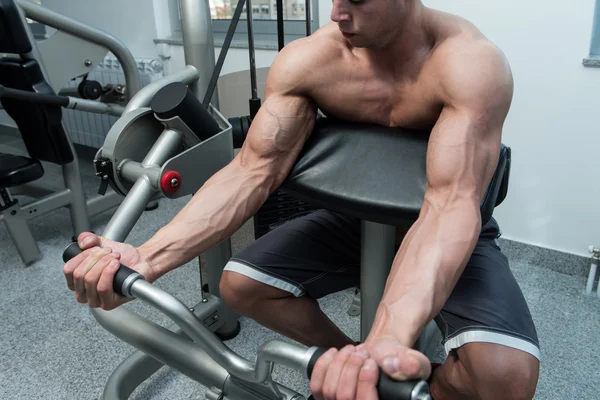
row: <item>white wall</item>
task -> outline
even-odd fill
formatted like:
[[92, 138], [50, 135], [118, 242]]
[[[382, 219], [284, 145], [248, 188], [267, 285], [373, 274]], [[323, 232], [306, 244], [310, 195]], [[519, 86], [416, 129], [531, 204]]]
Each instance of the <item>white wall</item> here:
[[[230, 48], [228, 52], [220, 74], [222, 76], [235, 72], [249, 69], [249, 53], [247, 49]], [[167, 46], [169, 60], [165, 60], [165, 73], [170, 73], [181, 69], [185, 67], [183, 46]], [[255, 63], [257, 68], [267, 67], [271, 65], [277, 54], [277, 51], [255, 49]], [[217, 47], [215, 50], [215, 63], [218, 59], [221, 48]], [[160, 55], [165, 55], [162, 51]]]
[[157, 32], [153, 0], [41, 0], [42, 5], [52, 10], [94, 27], [104, 30], [120, 39], [132, 52], [136, 58], [155, 58], [157, 54], [156, 47], [153, 41], [157, 36]]

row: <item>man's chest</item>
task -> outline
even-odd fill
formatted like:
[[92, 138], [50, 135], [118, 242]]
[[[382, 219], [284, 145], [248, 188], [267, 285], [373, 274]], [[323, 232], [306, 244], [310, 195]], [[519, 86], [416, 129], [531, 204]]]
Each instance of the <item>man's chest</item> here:
[[347, 70], [337, 76], [326, 79], [314, 89], [312, 96], [320, 108], [326, 115], [350, 121], [373, 123], [385, 126], [400, 127], [411, 129], [430, 129], [436, 123], [441, 111], [441, 106], [436, 99], [435, 90], [425, 77], [400, 82], [389, 79], [382, 79], [367, 71], [351, 71]]

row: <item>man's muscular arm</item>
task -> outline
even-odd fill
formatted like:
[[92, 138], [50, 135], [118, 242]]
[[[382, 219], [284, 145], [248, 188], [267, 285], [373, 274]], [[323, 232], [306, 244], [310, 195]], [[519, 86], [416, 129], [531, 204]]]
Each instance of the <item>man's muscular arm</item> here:
[[426, 324], [439, 312], [450, 295], [473, 251], [481, 230], [480, 204], [497, 165], [503, 124], [512, 100], [513, 84], [509, 66], [500, 52], [489, 43], [482, 43], [452, 51], [445, 60], [444, 70], [440, 72], [440, 95], [444, 105], [442, 113], [430, 136], [426, 163], [427, 183], [423, 206], [418, 219], [408, 232], [395, 258], [369, 339], [390, 335], [407, 347], [411, 347]]
[[156, 273], [155, 279], [169, 271], [193, 259], [207, 249], [230, 236], [257, 211], [267, 198], [286, 178], [313, 127], [317, 110], [316, 106], [305, 94], [305, 67], [308, 58], [301, 46], [291, 46], [280, 53], [272, 65], [268, 76], [264, 103], [254, 119], [242, 149], [232, 162], [208, 180], [173, 220], [139, 248], [140, 253], [149, 261]]

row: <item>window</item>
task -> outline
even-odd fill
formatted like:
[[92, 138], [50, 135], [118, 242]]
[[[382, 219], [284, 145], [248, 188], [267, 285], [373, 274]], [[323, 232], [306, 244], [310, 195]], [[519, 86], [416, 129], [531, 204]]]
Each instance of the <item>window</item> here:
[[590, 53], [588, 58], [584, 59], [583, 63], [585, 66], [596, 67], [600, 67], [600, 0], [596, 0], [593, 24], [591, 44], [590, 47]]
[[[252, 0], [252, 8], [254, 39], [256, 47], [265, 47], [277, 48], [277, 0]], [[296, 39], [306, 36], [306, 0], [283, 0], [284, 31], [286, 44]], [[230, 21], [238, 4], [238, 0], [208, 0], [213, 23], [213, 36], [216, 46], [222, 43], [229, 27]], [[233, 43], [247, 44], [247, 13], [245, 5], [233, 39]], [[171, 10], [171, 18], [174, 33], [181, 33], [181, 21], [179, 11], [178, 2], [170, 2], [175, 9]], [[311, 28], [313, 32], [319, 28], [318, 21], [318, 0], [311, 0]]]

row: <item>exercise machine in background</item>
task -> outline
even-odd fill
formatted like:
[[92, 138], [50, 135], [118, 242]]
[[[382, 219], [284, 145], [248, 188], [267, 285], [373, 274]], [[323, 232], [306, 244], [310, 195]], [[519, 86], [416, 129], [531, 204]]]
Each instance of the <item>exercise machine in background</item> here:
[[[79, 163], [74, 146], [63, 124], [61, 107], [117, 116], [121, 116], [125, 110], [124, 105], [140, 90], [140, 78], [135, 59], [122, 42], [110, 34], [73, 20], [27, 0], [0, 0], [0, 84], [3, 88], [0, 98], [0, 103], [16, 124], [27, 150], [28, 158], [9, 154], [0, 154], [0, 220], [4, 221], [23, 261], [27, 265], [39, 258], [40, 252], [27, 221], [62, 207], [69, 207], [74, 236], [92, 229], [88, 218], [114, 208], [122, 201], [122, 196], [111, 190], [101, 196], [86, 198], [81, 179]], [[56, 93], [72, 79], [86, 75], [104, 58], [109, 50], [116, 56], [124, 71], [126, 84], [118, 89], [124, 102], [108, 103], [96, 100], [107, 94], [97, 83], [83, 79], [78, 89], [78, 97], [55, 97]], [[39, 182], [44, 175], [43, 161], [61, 166], [65, 189], [56, 191], [49, 189]], [[27, 19], [55, 28], [58, 32], [38, 44], [33, 37]], [[15, 195], [27, 196], [35, 200], [22, 204], [15, 199]]]

